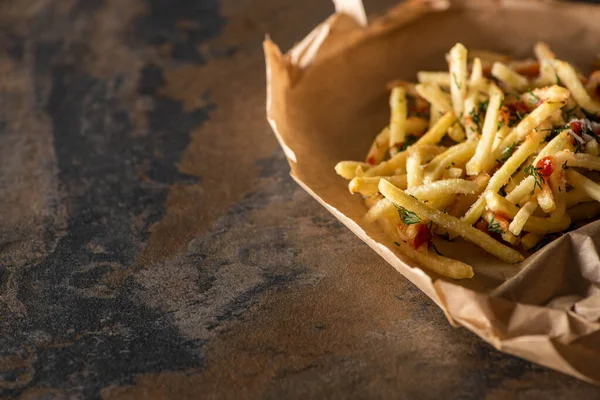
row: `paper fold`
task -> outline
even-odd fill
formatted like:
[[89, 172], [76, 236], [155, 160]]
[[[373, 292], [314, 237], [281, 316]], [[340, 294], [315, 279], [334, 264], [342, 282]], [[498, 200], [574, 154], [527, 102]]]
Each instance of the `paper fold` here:
[[519, 57], [531, 56], [533, 44], [539, 40], [547, 41], [558, 55], [585, 69], [598, 52], [596, 39], [600, 34], [600, 7], [580, 4], [559, 4], [546, 0], [411, 0], [398, 5], [368, 24], [362, 3], [357, 0], [335, 0], [336, 13], [319, 25], [301, 42], [284, 55], [270, 39], [264, 42], [267, 71], [267, 118], [290, 163], [292, 177], [310, 194], [374, 250], [431, 298], [444, 312], [452, 324], [464, 326], [501, 351], [516, 355], [593, 383], [600, 383], [600, 259], [597, 249], [600, 242], [600, 222], [589, 224], [556, 240], [517, 267], [504, 264], [469, 244], [458, 241], [444, 246], [440, 251], [473, 264], [477, 276], [469, 281], [449, 281], [419, 268], [396, 250], [375, 225], [365, 223], [363, 217], [366, 211], [361, 199], [349, 194], [346, 182], [335, 174], [333, 167], [341, 159], [362, 159], [373, 137], [389, 118], [385, 83], [397, 78], [415, 80], [417, 70], [446, 68], [444, 55], [455, 42], [462, 41], [467, 47], [507, 52]]

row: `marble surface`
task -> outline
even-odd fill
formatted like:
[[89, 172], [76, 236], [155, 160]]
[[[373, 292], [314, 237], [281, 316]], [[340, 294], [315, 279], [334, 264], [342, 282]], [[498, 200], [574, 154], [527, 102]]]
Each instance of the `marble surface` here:
[[[261, 44], [265, 32], [286, 49], [333, 11], [330, 2], [324, 0], [3, 0], [0, 7], [0, 397], [57, 399], [70, 398], [210, 398], [422, 398], [477, 399], [598, 398], [599, 388], [494, 350], [464, 329], [451, 328], [439, 309], [298, 187], [288, 175], [289, 168], [265, 119], [264, 63]], [[370, 12], [381, 10], [392, 1], [366, 0]]]

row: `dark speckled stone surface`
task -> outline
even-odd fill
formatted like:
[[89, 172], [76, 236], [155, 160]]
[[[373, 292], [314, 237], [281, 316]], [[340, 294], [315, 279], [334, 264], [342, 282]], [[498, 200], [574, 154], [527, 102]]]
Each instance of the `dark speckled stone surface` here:
[[[0, 3], [0, 397], [57, 399], [70, 398], [454, 398], [458, 399], [551, 398], [600, 398], [599, 388], [496, 351], [466, 331], [450, 327], [440, 310], [299, 188], [288, 176], [289, 168], [264, 118], [264, 65], [261, 42], [266, 32], [286, 49], [333, 11], [330, 2], [321, 0], [5, 0]], [[392, 1], [366, 0], [370, 12], [381, 10]]]

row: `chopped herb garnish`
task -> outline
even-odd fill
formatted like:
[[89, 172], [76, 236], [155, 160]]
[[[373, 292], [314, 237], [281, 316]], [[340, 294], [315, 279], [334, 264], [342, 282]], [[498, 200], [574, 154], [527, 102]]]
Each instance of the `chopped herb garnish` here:
[[489, 100], [487, 100], [483, 102], [479, 105], [478, 113], [480, 114], [484, 114], [488, 111], [487, 110], [489, 104]]
[[458, 77], [457, 79], [456, 73], [451, 74], [453, 75], [454, 82], [456, 86], [459, 90], [463, 87], [462, 86], [458, 81]]
[[501, 156], [500, 161], [505, 161], [509, 159], [512, 155], [521, 142], [514, 142], [503, 151]]
[[431, 246], [438, 255], [443, 256], [443, 255], [437, 248], [434, 243], [431, 243]]
[[399, 247], [401, 245], [399, 243], [394, 241], [394, 244]]
[[504, 122], [502, 119], [500, 122], [499, 120], [498, 126], [498, 130], [499, 130], [504, 126]]
[[565, 170], [569, 169], [569, 165], [568, 167], [567, 162], [566, 160], [562, 166], [562, 169]]
[[415, 224], [421, 222], [421, 218], [415, 213], [406, 209], [406, 208], [396, 205], [401, 221], [406, 225], [410, 225]]
[[543, 168], [537, 168], [532, 165], [529, 165], [529, 166], [525, 168], [524, 173], [531, 176], [534, 178], [534, 186], [532, 192], [533, 194], [535, 191], [536, 187], [539, 187], [541, 191], [542, 190], [542, 186], [541, 185], [546, 182], [545, 181], [543, 177], [539, 171]]
[[560, 78], [556, 72], [555, 71], [556, 80], [556, 84], [560, 86], [562, 83]]
[[577, 142], [575, 149], [575, 153], [577, 153], [575, 154], [583, 152], [583, 145], [581, 143]]
[[537, 101], [535, 102], [539, 102], [540, 100], [540, 98], [536, 95], [534, 94], [532, 90], [529, 90], [529, 94]]
[[500, 234], [504, 234], [505, 232], [500, 226], [499, 222], [495, 222], [495, 215], [491, 220], [488, 225], [488, 231], [491, 232]]
[[520, 121], [522, 121], [524, 117], [525, 116], [521, 115], [519, 111], [517, 109], [516, 114], [517, 116]]
[[[478, 129], [480, 129], [480, 118], [478, 113], [474, 110], [473, 109], [470, 113], [473, 122], [477, 125]], [[471, 129], [473, 130], [473, 128], [471, 125]]]
[[416, 136], [412, 135], [407, 135], [404, 143], [401, 144], [397, 146], [399, 152], [405, 151], [408, 147], [412, 145], [416, 142], [418, 138]]

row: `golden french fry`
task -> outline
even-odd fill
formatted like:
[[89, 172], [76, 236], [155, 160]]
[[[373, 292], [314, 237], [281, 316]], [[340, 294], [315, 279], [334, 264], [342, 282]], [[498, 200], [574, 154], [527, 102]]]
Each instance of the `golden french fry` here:
[[510, 88], [517, 91], [523, 91], [527, 89], [529, 85], [527, 78], [519, 74], [504, 64], [499, 62], [495, 62], [492, 67], [491, 74], [498, 80], [506, 85]]
[[389, 148], [389, 141], [390, 131], [388, 127], [385, 127], [376, 137], [373, 142], [370, 148], [366, 158], [366, 162], [370, 165], [375, 165], [381, 163], [385, 158], [387, 152]]
[[509, 231], [515, 235], [520, 235], [527, 221], [532, 215], [538, 206], [537, 199], [532, 199], [525, 204], [515, 215], [509, 226]]
[[350, 180], [357, 176], [356, 175], [357, 168], [361, 168], [367, 171], [371, 166], [366, 163], [355, 161], [340, 161], [335, 167], [336, 173], [344, 178]]
[[390, 109], [391, 113], [390, 124], [389, 144], [390, 150], [399, 144], [404, 143], [406, 139], [406, 127], [407, 111], [406, 90], [401, 87], [393, 87], [390, 97]]
[[[523, 228], [524, 231], [542, 234], [559, 232], [568, 228], [571, 222], [570, 217], [566, 214], [558, 221], [553, 221], [549, 218], [530, 216], [527, 220]], [[514, 219], [519, 211], [519, 208], [498, 194], [487, 191], [485, 195], [487, 207], [494, 212], [503, 214], [510, 218]]]
[[522, 237], [521, 242], [522, 247], [526, 250], [529, 250], [536, 246], [544, 237], [544, 235], [539, 234], [530, 232], [526, 234]]
[[520, 253], [500, 243], [486, 234], [459, 219], [432, 208], [402, 191], [386, 181], [382, 180], [379, 185], [379, 190], [388, 200], [397, 205], [405, 208], [425, 219], [430, 220], [446, 229], [455, 233], [499, 258], [507, 262], [514, 263], [522, 261], [523, 257]]
[[553, 84], [557, 84], [557, 76], [555, 71], [553, 65], [552, 65], [555, 59], [555, 55], [551, 52], [548, 46], [542, 42], [538, 42], [534, 48], [534, 52], [540, 64], [540, 76], [534, 81], [534, 86], [539, 87], [543, 87], [548, 86]]
[[449, 87], [451, 83], [450, 73], [444, 72], [437, 72], [419, 71], [417, 75], [417, 80], [418, 78], [419, 83], [432, 83], [440, 86], [441, 87]]
[[398, 215], [397, 210], [391, 202], [384, 198], [375, 203], [369, 210], [365, 216], [365, 222], [372, 222], [376, 221], [380, 219], [391, 218], [399, 218]]
[[570, 169], [566, 171], [568, 183], [576, 189], [581, 191], [585, 193], [590, 197], [595, 200], [600, 202], [600, 185], [576, 171]]
[[380, 177], [356, 177], [351, 180], [349, 184], [349, 191], [352, 193], [360, 193], [364, 196], [375, 196], [378, 192], [378, 186], [380, 179], [386, 179], [399, 188], [406, 189], [407, 185], [407, 175], [396, 175], [398, 176]]
[[460, 179], [447, 179], [445, 180], [436, 181], [406, 190], [406, 193], [415, 197], [421, 200], [432, 200], [439, 199], [452, 194], [474, 194], [478, 187], [477, 183], [471, 181]]
[[558, 60], [554, 60], [553, 65], [561, 81], [567, 88], [570, 92], [573, 98], [577, 101], [578, 105], [589, 113], [600, 114], [600, 103], [592, 99], [581, 82], [574, 68], [568, 63]]
[[568, 209], [568, 213], [571, 218], [572, 222], [580, 222], [587, 221], [600, 215], [600, 202], [588, 202], [586, 203], [581, 203], [573, 207]]
[[[407, 187], [410, 188], [418, 187], [422, 184], [424, 175], [423, 169], [421, 165], [421, 155], [419, 151], [409, 151], [409, 155], [407, 159], [406, 165], [407, 177]], [[401, 187], [396, 185], [394, 186]]]
[[490, 87], [489, 92], [490, 98], [485, 117], [481, 138], [478, 143], [474, 156], [466, 165], [466, 171], [468, 175], [476, 175], [480, 173], [488, 162], [489, 158], [491, 155], [492, 146], [498, 129], [498, 120], [499, 110], [504, 97], [502, 92], [494, 83]]
[[566, 193], [566, 206], [568, 209], [580, 203], [590, 202], [594, 200], [589, 196], [583, 190], [574, 189]]
[[452, 167], [464, 165], [474, 154], [477, 144], [477, 140], [468, 140], [464, 142], [453, 146], [444, 152], [435, 157], [429, 164], [426, 169], [425, 182], [431, 182], [437, 180], [443, 174], [445, 170]]
[[393, 241], [398, 248], [401, 254], [415, 261], [424, 268], [440, 275], [455, 279], [468, 279], [474, 276], [472, 267], [462, 262], [438, 255], [424, 249], [415, 249], [401, 240], [397, 232], [396, 226], [393, 221], [386, 219], [380, 219], [379, 223], [388, 237]]
[[450, 86], [450, 90], [453, 108], [456, 115], [460, 115], [464, 109], [464, 103], [467, 90], [467, 49], [461, 43], [457, 43], [450, 51], [448, 55], [448, 59], [451, 83]]
[[437, 85], [433, 84], [416, 84], [416, 89], [420, 96], [436, 107], [439, 111], [445, 113], [452, 110], [452, 105], [447, 95]]

